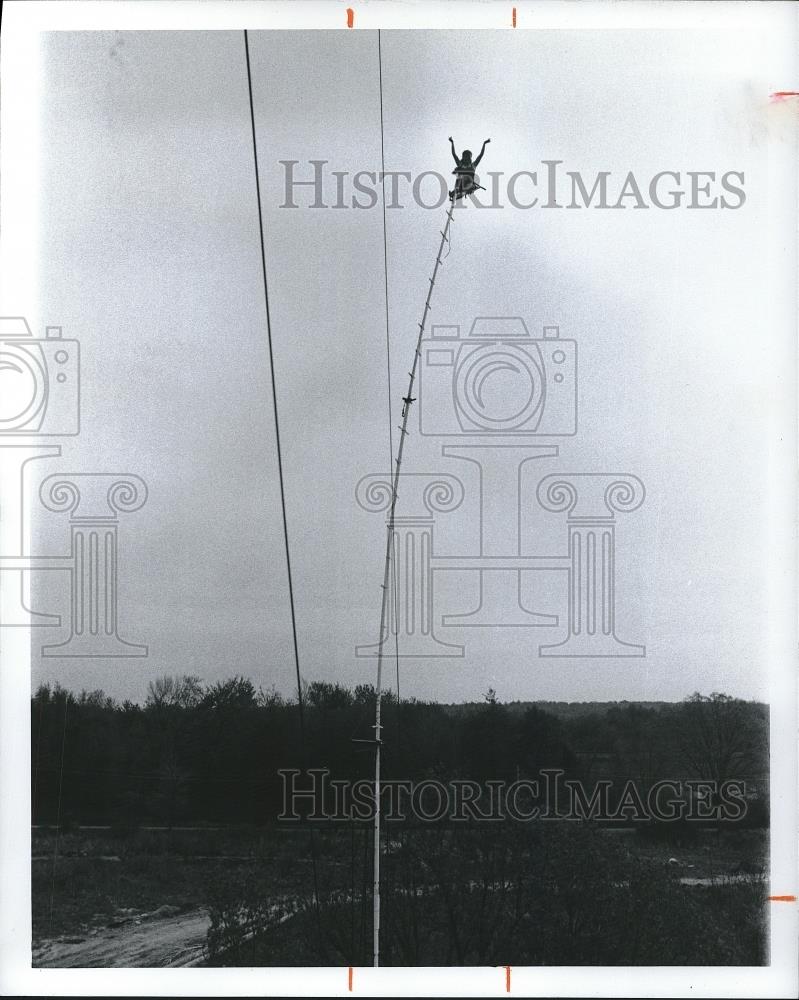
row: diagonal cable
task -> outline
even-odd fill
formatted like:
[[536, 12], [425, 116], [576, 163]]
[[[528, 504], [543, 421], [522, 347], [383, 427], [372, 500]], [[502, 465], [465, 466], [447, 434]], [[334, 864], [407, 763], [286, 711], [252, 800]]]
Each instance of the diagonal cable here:
[[[250, 58], [248, 31], [244, 29], [244, 36], [255, 176], [266, 323], [272, 394], [283, 531], [287, 571], [293, 645], [297, 687], [301, 745], [303, 768], [307, 771], [304, 706], [297, 633], [295, 605], [286, 506], [278, 404], [269, 299], [262, 206]], [[313, 867], [314, 899], [318, 930], [321, 938], [321, 932], [317, 854], [313, 827], [310, 828]]]

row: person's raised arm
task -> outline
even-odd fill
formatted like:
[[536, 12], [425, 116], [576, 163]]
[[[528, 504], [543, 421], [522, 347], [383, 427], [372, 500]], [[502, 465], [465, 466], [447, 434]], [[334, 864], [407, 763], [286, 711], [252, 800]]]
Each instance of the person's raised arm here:
[[484, 154], [486, 146], [491, 141], [489, 137], [488, 139], [484, 140], [480, 153], [474, 161], [475, 168], [478, 165]]
[[456, 164], [459, 164], [460, 162], [455, 150], [454, 143], [452, 138], [450, 135], [449, 140], [451, 146], [451, 150], [453, 158]]

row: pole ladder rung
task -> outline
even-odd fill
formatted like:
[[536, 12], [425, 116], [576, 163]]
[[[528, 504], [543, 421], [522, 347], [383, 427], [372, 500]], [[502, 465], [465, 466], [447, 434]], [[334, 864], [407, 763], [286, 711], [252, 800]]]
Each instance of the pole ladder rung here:
[[[422, 320], [418, 325], [419, 332], [414, 355], [413, 370], [409, 371], [408, 402], [403, 398], [402, 424], [397, 426], [400, 436], [396, 458], [388, 523], [388, 538], [385, 559], [384, 579], [389, 580], [389, 568], [393, 565], [392, 554], [392, 541], [395, 537], [395, 516], [398, 499], [397, 485], [399, 480], [404, 444], [404, 437], [409, 434], [407, 426], [417, 365], [417, 359], [421, 357], [421, 345], [427, 317], [431, 309], [431, 297], [439, 267], [444, 263], [441, 256], [444, 243], [449, 243], [448, 232], [453, 219], [454, 202], [447, 212], [447, 222], [443, 231], [439, 231], [442, 239], [436, 258], [424, 307]], [[372, 744], [375, 749], [375, 797], [374, 840], [373, 939], [374, 966], [379, 966], [380, 940], [380, 814], [378, 789], [379, 785], [381, 742], [381, 670], [383, 655], [383, 644], [392, 632], [389, 627], [384, 638], [383, 632], [387, 601], [385, 595], [388, 589], [387, 583], [382, 583], [381, 588], [384, 592], [381, 614], [381, 638], [378, 650], [377, 684], [376, 695], [375, 741], [353, 740], [352, 742], [364, 745]], [[396, 585], [396, 577], [392, 579]]]

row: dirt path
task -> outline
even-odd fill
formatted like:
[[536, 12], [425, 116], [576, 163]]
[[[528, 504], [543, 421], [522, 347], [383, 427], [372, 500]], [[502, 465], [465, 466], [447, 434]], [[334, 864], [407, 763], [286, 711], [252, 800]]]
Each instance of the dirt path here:
[[39, 942], [33, 946], [33, 966], [47, 968], [126, 967], [191, 967], [202, 963], [207, 931], [210, 923], [206, 910], [196, 910], [160, 919], [150, 919], [137, 923], [132, 921], [119, 927], [97, 929], [81, 940], [77, 938], [63, 938]]

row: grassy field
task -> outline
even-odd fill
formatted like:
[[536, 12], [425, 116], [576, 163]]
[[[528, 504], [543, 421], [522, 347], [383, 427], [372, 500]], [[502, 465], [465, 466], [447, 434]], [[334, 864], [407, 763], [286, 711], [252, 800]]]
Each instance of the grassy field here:
[[[656, 843], [629, 830], [579, 830], [562, 824], [542, 831], [402, 831], [388, 841], [384, 863], [384, 925], [387, 929], [386, 964], [758, 964], [765, 961], [764, 920], [766, 849], [766, 831], [698, 831], [682, 845]], [[209, 914], [206, 961], [214, 965], [367, 964], [371, 929], [370, 862], [367, 832], [348, 828], [315, 833], [312, 844], [308, 830], [235, 828], [228, 829], [101, 831], [33, 831], [33, 940], [78, 943], [155, 919], [154, 929], [185, 913]], [[321, 908], [313, 907], [315, 867]], [[688, 888], [681, 880], [699, 880], [699, 887]]]

